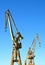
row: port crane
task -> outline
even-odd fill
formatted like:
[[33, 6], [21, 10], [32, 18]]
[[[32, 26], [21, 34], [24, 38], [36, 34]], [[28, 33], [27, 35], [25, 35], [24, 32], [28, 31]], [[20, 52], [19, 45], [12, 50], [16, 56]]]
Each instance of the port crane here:
[[[20, 50], [22, 48], [22, 44], [21, 41], [23, 38], [20, 32], [19, 33], [15, 23], [13, 18], [9, 9], [7, 11], [6, 9], [5, 16], [5, 32], [7, 29], [8, 24], [9, 25], [10, 33], [13, 44], [13, 46], [12, 56], [11, 60], [10, 65], [14, 65], [14, 62], [17, 62], [19, 64], [17, 65], [22, 65], [21, 60], [19, 48]], [[14, 36], [13, 29], [12, 25], [14, 25], [15, 31], [16, 29], [16, 34]]]
[[[39, 34], [37, 33], [32, 43], [30, 48], [28, 50], [28, 54], [27, 58], [29, 62], [28, 61], [28, 65], [35, 65], [34, 60], [35, 55], [34, 55], [36, 47], [36, 43], [39, 42], [39, 47], [40, 45], [40, 43]], [[26, 64], [26, 63], [25, 62], [25, 64]]]

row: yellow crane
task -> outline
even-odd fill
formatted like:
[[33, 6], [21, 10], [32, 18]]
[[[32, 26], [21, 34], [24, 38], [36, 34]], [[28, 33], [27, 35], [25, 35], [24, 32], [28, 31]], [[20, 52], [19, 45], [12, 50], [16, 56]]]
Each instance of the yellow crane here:
[[[7, 29], [7, 25], [9, 25], [10, 33], [13, 44], [13, 46], [12, 56], [11, 60], [10, 65], [14, 65], [14, 62], [17, 62], [19, 64], [17, 65], [22, 65], [20, 55], [19, 49], [22, 47], [21, 39], [23, 39], [22, 34], [21, 36], [20, 31], [19, 33], [15, 23], [14, 24], [14, 20], [10, 12], [10, 10], [6, 10], [5, 15], [5, 31]], [[14, 25], [15, 30], [14, 31], [16, 30], [16, 34], [14, 35], [13, 31], [12, 27], [13, 29], [12, 25]]]
[[40, 42], [38, 33], [37, 33], [33, 41], [31, 46], [28, 50], [28, 54], [27, 58], [29, 62], [28, 61], [28, 65], [35, 65], [34, 60], [35, 55], [34, 55], [36, 47], [36, 43], [39, 42], [39, 46], [40, 46]]

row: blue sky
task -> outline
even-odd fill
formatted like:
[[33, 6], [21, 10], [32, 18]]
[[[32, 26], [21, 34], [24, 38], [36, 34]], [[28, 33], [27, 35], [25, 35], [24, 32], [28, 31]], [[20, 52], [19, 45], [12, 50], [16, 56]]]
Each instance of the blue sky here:
[[22, 49], [20, 50], [21, 56], [22, 64], [24, 64], [24, 60], [26, 59], [28, 49], [31, 45], [32, 42], [34, 38], [36, 33], [39, 33], [41, 43], [41, 47], [39, 49], [39, 45], [37, 43], [35, 54], [36, 58], [35, 56], [35, 65], [45, 65], [45, 0], [0, 0], [0, 65], [10, 65], [10, 62], [12, 50], [12, 41], [10, 36], [9, 27], [6, 33], [4, 30], [4, 26], [5, 18], [4, 20], [5, 16], [5, 12], [7, 9], [11, 9], [10, 10], [15, 21], [17, 27], [19, 31], [20, 31], [24, 38], [22, 41]]

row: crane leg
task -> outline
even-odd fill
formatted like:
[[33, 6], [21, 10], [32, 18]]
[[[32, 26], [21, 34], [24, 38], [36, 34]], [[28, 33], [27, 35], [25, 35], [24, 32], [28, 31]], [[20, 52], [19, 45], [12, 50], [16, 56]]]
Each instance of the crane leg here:
[[13, 49], [12, 56], [11, 60], [10, 65], [14, 65], [14, 51]]
[[20, 56], [20, 52], [18, 50], [17, 54], [19, 58], [19, 60], [18, 65], [22, 65]]

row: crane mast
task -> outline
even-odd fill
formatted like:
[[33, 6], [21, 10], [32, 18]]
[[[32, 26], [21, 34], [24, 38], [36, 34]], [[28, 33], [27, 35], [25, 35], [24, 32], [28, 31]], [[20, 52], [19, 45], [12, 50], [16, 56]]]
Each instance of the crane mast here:
[[[10, 65], [14, 65], [14, 62], [17, 62], [19, 64], [17, 65], [22, 65], [20, 55], [20, 51], [19, 50], [22, 46], [20, 40], [23, 39], [22, 34], [21, 36], [20, 31], [19, 33], [15, 23], [14, 22], [13, 18], [10, 12], [10, 10], [6, 10], [5, 15], [5, 31], [7, 29], [7, 25], [9, 25], [10, 33], [13, 44], [13, 46], [12, 56], [11, 60]], [[16, 35], [14, 35], [12, 27], [12, 23], [13, 24], [16, 31]]]
[[35, 65], [34, 60], [35, 55], [34, 55], [36, 47], [36, 43], [39, 42], [39, 46], [40, 46], [40, 42], [38, 32], [35, 37], [31, 46], [28, 50], [28, 54], [27, 59], [29, 59], [28, 65]]

